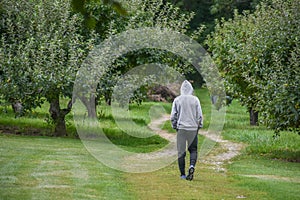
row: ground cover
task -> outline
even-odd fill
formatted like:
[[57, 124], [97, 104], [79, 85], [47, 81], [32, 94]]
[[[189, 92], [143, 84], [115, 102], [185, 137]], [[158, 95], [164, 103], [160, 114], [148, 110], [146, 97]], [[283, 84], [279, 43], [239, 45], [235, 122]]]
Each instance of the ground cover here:
[[[239, 155], [222, 163], [223, 170], [218, 170], [213, 163], [199, 161], [196, 168], [195, 177], [192, 182], [180, 180], [176, 161], [169, 166], [153, 172], [132, 174], [113, 170], [103, 165], [90, 155], [76, 136], [74, 126], [72, 122], [72, 116], [67, 116], [68, 131], [73, 138], [57, 138], [42, 136], [24, 136], [33, 129], [36, 134], [47, 135], [51, 129], [51, 124], [47, 122], [47, 107], [38, 109], [21, 118], [15, 118], [10, 108], [1, 107], [0, 124], [1, 128], [0, 139], [0, 199], [237, 199], [241, 198], [254, 199], [299, 199], [300, 180], [299, 149], [300, 139], [297, 134], [289, 132], [282, 133], [280, 138], [273, 139], [273, 132], [268, 130], [264, 127], [255, 127], [249, 126], [249, 117], [246, 111], [236, 100], [227, 109], [226, 121], [222, 135], [224, 140], [245, 144]], [[100, 105], [98, 111], [100, 123], [107, 136], [117, 145], [127, 150], [137, 152], [150, 152], [158, 149], [166, 145], [167, 140], [157, 136], [147, 139], [139, 139], [128, 136], [117, 127], [111, 114], [110, 108], [104, 105]], [[130, 111], [134, 122], [143, 127], [150, 122], [149, 110], [153, 107], [164, 107], [166, 114], [170, 113], [171, 104], [146, 102], [142, 106], [130, 105]], [[208, 90], [195, 90], [202, 103], [205, 120], [203, 131], [207, 130], [210, 119], [210, 103]], [[220, 155], [228, 151], [221, 144], [217, 144], [209, 156]], [[162, 124], [164, 131], [175, 134], [170, 127], [170, 121]], [[203, 141], [205, 136], [199, 135], [199, 146]], [[19, 135], [11, 135], [12, 131]]]
[[[128, 182], [135, 186], [135, 189], [142, 199], [237, 199], [241, 198], [250, 199], [299, 199], [300, 179], [299, 149], [300, 139], [298, 135], [292, 132], [283, 132], [280, 138], [273, 138], [273, 132], [262, 126], [258, 127], [249, 126], [249, 117], [245, 108], [241, 106], [237, 101], [234, 101], [227, 109], [225, 126], [222, 135], [224, 139], [244, 144], [244, 148], [241, 150], [240, 155], [222, 164], [226, 171], [220, 170], [211, 163], [203, 162], [198, 162], [194, 180], [190, 182], [179, 180], [179, 174], [176, 162], [165, 168], [152, 173], [132, 175], [128, 176]], [[197, 90], [196, 93], [200, 99], [203, 107], [205, 120], [204, 132], [209, 124], [210, 115], [209, 96], [207, 91]], [[222, 149], [221, 145], [216, 145], [214, 149], [209, 156], [221, 155], [229, 151], [227, 149]], [[164, 123], [164, 129], [170, 132], [174, 132], [170, 127], [170, 122]], [[203, 140], [203, 136], [200, 135], [199, 146]]]
[[24, 136], [7, 135], [2, 133], [0, 137], [0, 199], [50, 199], [63, 199], [67, 200], [72, 199], [134, 199], [135, 197], [129, 190], [122, 177], [122, 173], [107, 167], [102, 164], [90, 155], [78, 139]]

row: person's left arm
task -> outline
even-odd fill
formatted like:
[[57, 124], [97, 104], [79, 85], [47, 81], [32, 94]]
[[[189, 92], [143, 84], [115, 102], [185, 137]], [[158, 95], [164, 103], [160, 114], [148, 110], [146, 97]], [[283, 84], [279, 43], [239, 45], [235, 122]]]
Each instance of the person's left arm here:
[[172, 105], [172, 109], [170, 118], [172, 126], [173, 129], [177, 130], [178, 126], [177, 128], [178, 116], [178, 112], [176, 104], [176, 103], [175, 99]]

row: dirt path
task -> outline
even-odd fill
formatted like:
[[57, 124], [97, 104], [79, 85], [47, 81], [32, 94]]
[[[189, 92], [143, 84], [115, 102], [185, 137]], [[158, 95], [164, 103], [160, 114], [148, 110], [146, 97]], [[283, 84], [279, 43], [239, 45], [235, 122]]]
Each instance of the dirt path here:
[[212, 150], [209, 154], [202, 159], [201, 162], [208, 163], [206, 164], [212, 165], [212, 168], [220, 172], [226, 172], [226, 170], [223, 166], [225, 162], [226, 163], [236, 156], [239, 155], [244, 146], [244, 144], [238, 143], [233, 142], [228, 140], [222, 139], [223, 138], [219, 135], [214, 134], [207, 131], [199, 131], [199, 134], [204, 136], [209, 139], [216, 142], [219, 146], [213, 149]]
[[164, 123], [169, 120], [170, 120], [170, 116], [168, 115], [164, 115], [159, 118], [151, 121], [152, 122], [148, 125], [150, 129], [157, 133], [160, 136], [165, 139], [166, 139], [171, 142], [176, 141], [176, 134], [173, 134], [166, 131], [161, 128]]
[[[231, 159], [240, 154], [240, 152], [244, 146], [244, 145], [240, 143], [236, 143], [231, 141], [222, 139], [221, 136], [207, 132], [208, 131], [199, 131], [199, 134], [204, 136], [213, 141], [219, 144], [217, 148], [212, 149], [212, 151], [207, 155], [202, 158], [200, 158], [200, 162], [202, 162], [206, 164], [211, 165], [211, 167], [217, 171], [224, 172], [227, 170], [223, 167], [224, 163], [228, 163]], [[165, 122], [166, 121], [170, 119], [169, 115], [163, 115], [163, 116], [159, 118], [154, 120], [149, 124], [149, 128], [156, 132], [159, 135], [163, 138], [164, 138], [172, 142], [176, 141], [176, 134], [172, 134], [167, 132], [167, 131], [161, 129], [161, 127]]]

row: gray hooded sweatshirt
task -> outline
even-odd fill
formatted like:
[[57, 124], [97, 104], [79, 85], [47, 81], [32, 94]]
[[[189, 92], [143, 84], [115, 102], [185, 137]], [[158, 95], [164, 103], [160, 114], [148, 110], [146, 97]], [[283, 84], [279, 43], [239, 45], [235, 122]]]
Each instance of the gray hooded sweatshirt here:
[[193, 88], [191, 84], [186, 80], [182, 83], [181, 88], [181, 95], [175, 98], [173, 102], [170, 120], [171, 120], [172, 126], [175, 129], [193, 130], [197, 130], [202, 127], [203, 123], [203, 120], [202, 111], [199, 99], [195, 96], [191, 95], [193, 94]]

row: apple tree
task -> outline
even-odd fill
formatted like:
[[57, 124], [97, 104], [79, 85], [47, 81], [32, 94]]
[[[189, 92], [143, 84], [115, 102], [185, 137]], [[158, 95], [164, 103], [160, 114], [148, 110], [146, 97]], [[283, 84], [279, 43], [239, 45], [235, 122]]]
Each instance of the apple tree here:
[[80, 33], [80, 27], [79, 25], [82, 20], [78, 15], [71, 13], [70, 4], [68, 0], [43, 1], [39, 0], [28, 1], [22, 0], [15, 0], [11, 1], [5, 1], [2, 6], [3, 10], [1, 25], [1, 43], [0, 47], [1, 59], [1, 95], [7, 100], [15, 99], [22, 102], [23, 107], [28, 110], [41, 105], [45, 100], [50, 103], [49, 113], [55, 125], [55, 129], [54, 134], [58, 136], [66, 135], [65, 116], [71, 111], [72, 105], [71, 99], [62, 109], [60, 97], [71, 98], [72, 88], [76, 73], [89, 48], [91, 48], [92, 40], [85, 40]]
[[300, 107], [299, 82], [300, 78], [299, 57], [299, 27], [300, 23], [299, 18], [300, 3], [296, 0], [290, 0], [286, 1], [278, 0], [273, 0], [270, 4], [262, 3], [257, 6], [255, 11], [252, 15], [248, 12], [239, 15], [236, 11], [233, 19], [219, 21], [214, 32], [208, 37], [207, 42], [208, 46], [213, 58], [226, 80], [228, 91], [232, 93], [237, 98], [253, 113], [259, 112], [262, 119], [261, 121], [277, 133], [282, 130], [299, 130], [300, 126]]

